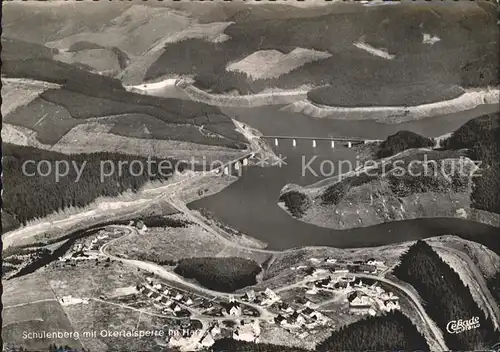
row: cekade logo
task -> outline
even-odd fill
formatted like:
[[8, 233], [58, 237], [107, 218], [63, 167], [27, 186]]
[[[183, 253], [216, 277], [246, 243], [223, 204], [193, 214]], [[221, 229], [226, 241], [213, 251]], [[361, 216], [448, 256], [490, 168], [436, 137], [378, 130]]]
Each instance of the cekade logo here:
[[460, 320], [453, 320], [449, 322], [448, 323], [446, 327], [447, 332], [451, 334], [456, 334], [460, 333], [480, 327], [479, 318], [480, 317], [473, 317], [472, 319], [466, 320], [458, 319]]

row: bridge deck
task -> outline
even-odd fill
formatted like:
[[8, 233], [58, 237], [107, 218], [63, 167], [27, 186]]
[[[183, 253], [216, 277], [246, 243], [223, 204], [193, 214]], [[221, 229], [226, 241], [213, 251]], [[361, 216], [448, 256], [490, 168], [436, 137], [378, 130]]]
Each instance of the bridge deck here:
[[349, 141], [362, 142], [366, 140], [358, 137], [344, 137], [340, 136], [324, 137], [314, 137], [292, 136], [272, 136], [264, 135], [266, 136], [262, 136], [259, 138], [272, 139], [286, 139], [307, 140], [317, 140], [338, 141]]

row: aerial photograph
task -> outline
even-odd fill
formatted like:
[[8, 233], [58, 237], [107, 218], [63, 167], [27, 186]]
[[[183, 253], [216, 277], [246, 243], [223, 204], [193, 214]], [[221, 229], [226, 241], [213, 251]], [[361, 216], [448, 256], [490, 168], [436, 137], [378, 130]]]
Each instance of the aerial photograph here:
[[500, 4], [497, 0], [455, 1], [220, 0], [204, 1], [67, 1], [3, 1], [2, 5], [1, 64], [2, 164], [2, 352], [265, 352], [500, 351]]

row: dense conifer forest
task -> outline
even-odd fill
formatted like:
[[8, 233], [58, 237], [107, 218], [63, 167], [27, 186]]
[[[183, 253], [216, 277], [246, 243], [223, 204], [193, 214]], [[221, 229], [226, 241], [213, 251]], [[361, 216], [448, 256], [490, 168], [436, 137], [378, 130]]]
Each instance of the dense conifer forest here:
[[377, 158], [382, 158], [394, 155], [403, 151], [407, 149], [413, 148], [417, 148], [432, 147], [434, 143], [431, 139], [422, 136], [416, 133], [409, 131], [400, 131], [388, 137], [385, 141], [380, 144], [380, 148], [377, 153]]
[[474, 177], [474, 186], [472, 196], [472, 207], [479, 209], [497, 213], [500, 213], [500, 113], [494, 113], [476, 118], [467, 122], [453, 133], [450, 138], [445, 141], [444, 146], [447, 149], [458, 149], [467, 148], [472, 159], [481, 161], [482, 165], [477, 177]]
[[[402, 255], [400, 264], [394, 269], [394, 273], [398, 278], [411, 284], [418, 292], [426, 305], [426, 309], [429, 315], [437, 324], [442, 331], [448, 347], [453, 350], [477, 350], [489, 347], [500, 340], [499, 332], [494, 330], [492, 323], [474, 301], [468, 287], [464, 286], [458, 274], [444, 262], [430, 246], [423, 241], [417, 241], [406, 253]], [[447, 332], [446, 327], [449, 322], [460, 319], [468, 320], [474, 317], [479, 317], [480, 327], [456, 334]]]
[[260, 273], [261, 269], [259, 265], [255, 262], [244, 258], [232, 257], [219, 258], [211, 257], [202, 257], [200, 258], [187, 258], [180, 260], [178, 265], [175, 269], [175, 272], [183, 277], [196, 279], [202, 285], [210, 289], [225, 292], [232, 292], [238, 289], [256, 284], [256, 275]]
[[316, 349], [320, 352], [337, 351], [412, 351], [419, 350], [428, 351], [429, 347], [424, 337], [418, 332], [416, 328], [408, 318], [399, 311], [394, 311], [382, 316], [373, 317], [367, 318], [343, 327], [340, 330], [333, 332], [331, 336], [318, 345]]
[[[72, 207], [83, 207], [89, 204], [99, 197], [106, 196], [116, 196], [127, 190], [136, 191], [148, 181], [168, 179], [160, 175], [167, 175], [173, 168], [163, 167], [161, 174], [157, 170], [158, 163], [151, 163], [151, 175], [147, 169], [147, 158], [111, 153], [101, 153], [68, 155], [27, 147], [8, 144], [3, 144], [3, 189], [3, 209], [23, 225], [29, 220], [43, 217], [52, 213]], [[25, 173], [22, 166], [27, 160], [36, 162], [45, 161], [40, 168], [45, 175], [49, 165], [54, 169], [57, 161], [68, 161], [70, 165], [67, 176], [63, 176], [56, 182], [54, 172], [45, 177], [37, 172], [35, 163], [26, 164]], [[79, 169], [84, 168], [77, 182], [77, 172], [71, 163], [75, 163]], [[134, 159], [140, 161], [144, 167], [143, 173], [139, 175], [140, 167], [138, 162], [131, 164]], [[105, 173], [101, 179], [101, 161], [110, 161], [102, 166]], [[118, 162], [122, 162], [122, 173], [118, 171]], [[112, 163], [116, 172], [110, 173]]]
[[212, 347], [207, 351], [212, 352], [307, 352], [308, 350], [295, 347], [291, 347], [279, 345], [274, 345], [270, 344], [249, 342], [244, 341], [234, 340], [230, 338], [225, 338], [216, 341]]

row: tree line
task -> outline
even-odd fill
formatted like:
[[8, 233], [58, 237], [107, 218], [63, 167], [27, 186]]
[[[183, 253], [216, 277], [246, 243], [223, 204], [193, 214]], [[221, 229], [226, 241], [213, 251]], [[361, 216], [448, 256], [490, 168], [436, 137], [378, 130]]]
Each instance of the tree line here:
[[443, 143], [445, 148], [451, 150], [464, 149], [468, 149], [470, 158], [481, 161], [482, 165], [478, 173], [478, 177], [473, 177], [474, 183], [473, 191], [471, 195], [472, 207], [478, 209], [496, 213], [500, 213], [500, 113], [494, 113], [481, 116], [471, 120], [466, 123], [458, 129]]
[[[477, 305], [470, 292], [469, 288], [465, 286], [456, 272], [442, 260], [436, 252], [425, 241], [417, 241], [407, 252], [402, 255], [400, 263], [393, 271], [398, 278], [411, 284], [418, 292], [426, 304], [426, 310], [442, 331], [448, 347], [452, 350], [477, 350], [487, 348], [498, 342], [500, 337], [499, 332], [495, 331], [492, 323]], [[447, 332], [446, 326], [449, 322], [459, 320], [468, 320], [474, 317], [478, 317], [480, 326], [474, 329], [455, 334]]]
[[[123, 192], [129, 190], [135, 192], [143, 186], [146, 182], [154, 180], [165, 180], [173, 169], [164, 167], [159, 174], [158, 163], [151, 163], [151, 175], [147, 171], [147, 158], [114, 153], [98, 153], [67, 155], [28, 147], [9, 144], [3, 144], [4, 155], [3, 162], [3, 209], [18, 221], [23, 224], [30, 220], [44, 217], [52, 213], [70, 208], [83, 207], [89, 204], [99, 197], [110, 197], [117, 196]], [[27, 164], [24, 172], [23, 165], [26, 160], [32, 160], [36, 162], [47, 161], [54, 170], [57, 161], [74, 162], [80, 170], [86, 162], [81, 175], [77, 183], [77, 172], [74, 167], [69, 167], [68, 174], [64, 176], [56, 183], [54, 173], [44, 177], [37, 172], [35, 164]], [[103, 160], [110, 160], [117, 170], [107, 177], [101, 177], [101, 164]], [[139, 163], [134, 163], [132, 168], [129, 164], [134, 160], [139, 160], [144, 166], [144, 171], [141, 175]], [[118, 172], [118, 162], [123, 162], [121, 172]], [[44, 173], [49, 169], [43, 169]], [[176, 163], [172, 161], [172, 166]]]
[[222, 258], [212, 257], [201, 257], [199, 258], [185, 258], [180, 260], [177, 266], [174, 270], [177, 274], [189, 279], [195, 279], [203, 286], [210, 289], [223, 292], [232, 292], [238, 289], [257, 284], [256, 277], [260, 272], [261, 268], [255, 261], [244, 258], [234, 257], [226, 257]]
[[316, 348], [317, 352], [340, 351], [410, 351], [421, 350], [428, 351], [429, 347], [424, 337], [418, 332], [416, 328], [408, 318], [399, 311], [394, 311], [381, 316], [371, 317], [356, 322], [343, 327], [337, 331], [333, 332], [330, 337], [320, 343]]

